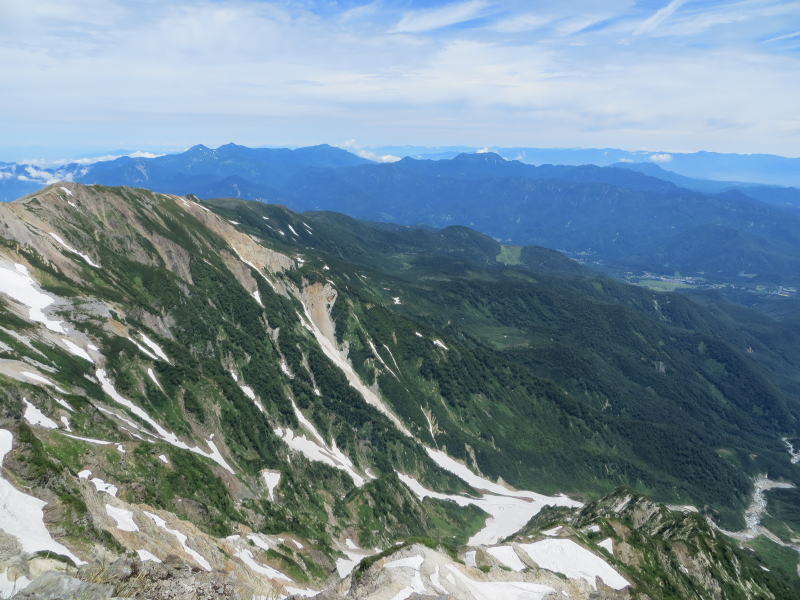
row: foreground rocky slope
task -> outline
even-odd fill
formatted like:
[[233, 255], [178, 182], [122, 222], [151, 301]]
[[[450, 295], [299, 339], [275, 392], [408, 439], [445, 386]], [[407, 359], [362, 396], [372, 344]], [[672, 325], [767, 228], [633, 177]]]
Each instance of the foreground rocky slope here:
[[[589, 421], [568, 403], [569, 391], [497, 355], [464, 332], [405, 309], [421, 292], [396, 279], [388, 286], [383, 274], [299, 240], [313, 237], [316, 225], [288, 212], [254, 214], [261, 230], [190, 199], [130, 189], [64, 184], [2, 207], [0, 214], [0, 451], [2, 462], [0, 529], [0, 590], [6, 597], [31, 584], [19, 598], [82, 597], [189, 598], [198, 588], [209, 597], [245, 598], [299, 596], [407, 598], [414, 594], [477, 598], [517, 593], [543, 598], [562, 591], [575, 598], [645, 594], [668, 598], [671, 589], [598, 549], [583, 537], [573, 514], [594, 489], [610, 486], [612, 479], [582, 483], [531, 461], [574, 431], [586, 435]], [[781, 441], [765, 443], [780, 432], [770, 423], [794, 419], [779, 393], [752, 374], [765, 416], [741, 442], [760, 450], [746, 470], [770, 464], [777, 475], [793, 473]], [[727, 578], [730, 565], [716, 555], [698, 567], [693, 589], [714, 591], [714, 582], [781, 598], [769, 572], [753, 568], [758, 558], [745, 557], [749, 576]], [[556, 507], [569, 533], [562, 537], [533, 532], [531, 521], [546, 507]], [[702, 542], [727, 553], [729, 546], [717, 534], [702, 531]], [[728, 404], [713, 418], [734, 423], [743, 416]], [[532, 435], [541, 421], [557, 433], [550, 439]], [[540, 480], [542, 493], [517, 489]], [[646, 456], [629, 461], [647, 473]], [[547, 255], [548, 268], [558, 270], [559, 258]], [[564, 570], [577, 557], [584, 570]], [[670, 467], [649, 466], [666, 479]], [[645, 540], [662, 537], [661, 530], [646, 531]], [[734, 472], [719, 459], [719, 473]], [[726, 393], [730, 383], [712, 379]]]

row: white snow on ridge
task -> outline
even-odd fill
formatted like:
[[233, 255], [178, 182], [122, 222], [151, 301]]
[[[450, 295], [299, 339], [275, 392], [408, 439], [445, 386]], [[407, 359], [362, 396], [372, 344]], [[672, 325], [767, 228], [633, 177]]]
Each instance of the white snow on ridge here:
[[51, 331], [62, 334], [66, 333], [62, 321], [51, 320], [42, 311], [56, 301], [52, 297], [41, 291], [25, 266], [17, 263], [13, 270], [7, 267], [0, 266], [0, 291], [8, 295], [15, 301], [28, 307], [29, 311], [29, 318], [33, 321], [41, 323]]
[[[47, 503], [37, 498], [23, 493], [18, 490], [0, 474], [0, 529], [18, 539], [24, 552], [33, 553], [39, 551], [50, 551], [67, 556], [79, 565], [86, 564], [67, 548], [53, 539], [45, 526], [42, 509]], [[13, 448], [13, 435], [8, 430], [0, 429], [0, 464], [1, 466], [7, 453]]]
[[57, 429], [58, 425], [57, 423], [45, 415], [41, 411], [25, 398], [22, 399], [25, 406], [24, 418], [30, 425], [38, 425], [47, 429]]
[[388, 562], [383, 567], [389, 569], [396, 568], [410, 568], [416, 570], [420, 569], [424, 561], [424, 557], [420, 555], [415, 555], [415, 556], [403, 558]]
[[53, 232], [49, 232], [49, 235], [57, 242], [69, 252], [78, 256], [82, 258], [86, 263], [95, 268], [100, 268], [100, 265], [96, 263], [87, 255], [77, 250], [73, 247], [66, 243], [60, 236]]
[[485, 581], [477, 581], [470, 578], [453, 565], [447, 563], [446, 568], [450, 571], [448, 578], [454, 577], [461, 585], [467, 589], [471, 596], [477, 600], [541, 600], [556, 592], [552, 587], [538, 583], [505, 581], [501, 582]]
[[67, 196], [73, 196], [73, 192], [67, 188], [62, 186], [59, 189], [63, 191]]
[[449, 350], [449, 349], [442, 341], [438, 339], [434, 339], [433, 342], [434, 345], [439, 347], [445, 350]]
[[525, 570], [526, 566], [519, 557], [512, 546], [507, 545], [503, 546], [488, 547], [485, 551], [495, 558], [504, 565], [515, 571], [520, 571]]
[[81, 441], [94, 444], [101, 445], [109, 445], [114, 443], [114, 442], [95, 439], [91, 438], [83, 437], [72, 434], [66, 433], [62, 433], [64, 436]]
[[196, 561], [204, 570], [208, 571], [212, 570], [210, 563], [201, 555], [196, 551], [192, 549], [186, 544], [187, 536], [178, 530], [174, 530], [168, 527], [165, 520], [158, 515], [145, 511], [142, 512], [152, 519], [158, 527], [171, 534], [178, 540], [184, 551]]
[[549, 538], [530, 544], [521, 544], [520, 548], [526, 552], [541, 568], [560, 573], [572, 579], [584, 579], [595, 589], [595, 577], [600, 577], [608, 587], [619, 590], [630, 584], [612, 567], [603, 559], [570, 539], [555, 539]]

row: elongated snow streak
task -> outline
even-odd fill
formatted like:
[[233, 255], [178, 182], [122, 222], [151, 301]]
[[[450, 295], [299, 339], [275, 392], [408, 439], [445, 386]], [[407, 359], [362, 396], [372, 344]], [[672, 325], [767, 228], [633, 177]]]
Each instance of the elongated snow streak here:
[[159, 389], [163, 391], [163, 389], [154, 372], [152, 368], [148, 368], [147, 371], [148, 376]]
[[409, 437], [413, 437], [397, 416], [388, 408], [379, 396], [364, 384], [349, 362], [343, 357], [333, 343], [319, 329], [311, 317], [307, 307], [303, 304], [305, 318], [299, 316], [302, 325], [313, 334], [323, 352], [345, 375], [351, 387], [355, 388], [368, 404], [383, 414], [403, 433]]
[[142, 345], [133, 338], [129, 336], [126, 338], [131, 342], [144, 354], [153, 360], [158, 360], [158, 357], [149, 350]]
[[174, 530], [168, 527], [165, 520], [157, 515], [146, 511], [142, 511], [155, 522], [157, 526], [174, 536], [178, 540], [184, 551], [196, 561], [204, 570], [208, 571], [212, 570], [210, 563], [201, 555], [196, 551], [192, 549], [186, 544], [187, 536], [178, 530]]
[[261, 575], [274, 579], [292, 582], [293, 580], [274, 568], [258, 563], [254, 559], [251, 551], [243, 549], [236, 552], [234, 555], [253, 571]]
[[139, 335], [144, 343], [148, 346], [153, 353], [154, 353], [162, 360], [169, 363], [170, 361], [167, 355], [157, 343], [143, 333], [140, 332]]
[[239, 260], [254, 270], [269, 284], [273, 291], [277, 291], [276, 290], [274, 283], [263, 273], [261, 269], [257, 268], [253, 263], [243, 258], [235, 246], [230, 245], [231, 248], [237, 256]]
[[150, 417], [148, 413], [131, 401], [120, 395], [116, 390], [104, 370], [98, 369], [95, 374], [104, 392], [116, 402], [125, 407], [133, 414], [147, 423], [162, 440], [176, 447], [194, 452], [211, 459], [233, 475], [234, 471], [222, 456], [215, 444], [210, 438], [207, 442], [210, 452], [204, 451], [198, 447], [192, 447], [182, 441], [172, 432], [167, 430]]
[[[65, 546], [55, 541], [51, 536], [44, 523], [43, 509], [47, 503], [33, 496], [29, 496], [18, 490], [0, 474], [0, 530], [18, 539], [23, 551], [27, 553], [32, 553], [40, 551], [48, 551], [67, 556], [79, 565], [85, 564]], [[13, 448], [13, 436], [11, 432], [0, 428], [0, 467], [7, 453]]]
[[29, 311], [29, 318], [33, 321], [41, 323], [51, 331], [63, 334], [67, 334], [62, 321], [48, 319], [43, 310], [55, 302], [54, 298], [42, 292], [24, 265], [17, 263], [14, 270], [0, 265], [0, 291], [6, 294], [16, 301], [28, 307]]
[[61, 393], [66, 393], [66, 392], [49, 379], [39, 374], [27, 371], [23, 371], [19, 374], [28, 379], [52, 387]]
[[296, 435], [291, 429], [276, 428], [275, 433], [292, 449], [302, 454], [308, 459], [316, 462], [320, 462], [345, 472], [350, 476], [357, 487], [363, 486], [365, 482], [364, 477], [357, 473], [351, 460], [342, 452], [338, 449], [334, 439], [329, 446], [311, 422], [305, 417], [293, 401], [292, 402], [296, 417], [302, 426], [312, 438], [310, 439], [305, 435]]
[[94, 363], [94, 359], [88, 354], [88, 352], [70, 340], [62, 337], [62, 342], [70, 353], [86, 360], [89, 362]]
[[77, 250], [64, 241], [60, 236], [55, 233], [51, 232], [48, 234], [57, 242], [69, 252], [78, 256], [82, 258], [86, 263], [95, 268], [100, 268], [100, 265], [96, 263], [87, 255]]

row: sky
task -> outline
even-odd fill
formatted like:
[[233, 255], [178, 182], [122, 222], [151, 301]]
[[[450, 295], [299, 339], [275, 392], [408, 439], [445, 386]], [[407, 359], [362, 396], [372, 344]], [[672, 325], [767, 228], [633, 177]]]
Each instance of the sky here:
[[444, 146], [608, 147], [662, 151], [764, 152], [800, 157], [800, 0], [572, 0], [563, 2], [531, 0], [328, 0], [0, 0], [0, 161], [119, 150], [174, 151], [200, 142], [213, 147], [230, 141], [251, 146], [299, 146], [325, 142], [355, 148], [408, 144]]

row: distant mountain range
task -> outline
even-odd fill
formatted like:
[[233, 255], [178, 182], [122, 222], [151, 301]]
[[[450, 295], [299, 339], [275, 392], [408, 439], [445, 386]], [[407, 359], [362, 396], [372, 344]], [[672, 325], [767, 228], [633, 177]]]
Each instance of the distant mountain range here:
[[[152, 158], [124, 158], [87, 165], [65, 165], [54, 171], [15, 163], [0, 165], [0, 191], [7, 200], [59, 179], [95, 184], [143, 187], [166, 193], [194, 194], [201, 198], [232, 197], [284, 204], [296, 210], [335, 210], [366, 220], [436, 227], [465, 224], [510, 245], [536, 245], [562, 250], [573, 256], [618, 272], [651, 272], [695, 277], [710, 282], [734, 283], [746, 287], [800, 284], [800, 189], [694, 178], [667, 171], [654, 163], [632, 163], [619, 151], [603, 151], [603, 161], [616, 161], [610, 166], [533, 164], [505, 159], [496, 153], [459, 154], [453, 158], [437, 160], [407, 158], [391, 163], [375, 163], [339, 148], [325, 145], [296, 149], [256, 149], [230, 144], [213, 149], [198, 144], [183, 153]], [[774, 166], [794, 159], [751, 157], [747, 160]], [[562, 151], [573, 158], [599, 158], [592, 151]], [[737, 163], [731, 156], [701, 153], [703, 157], [724, 156], [727, 164]], [[670, 166], [684, 164], [686, 160], [671, 156]], [[527, 150], [519, 155], [532, 160]]]
[[[490, 149], [507, 159], [534, 164], [550, 164], [573, 165], [594, 164], [600, 166], [609, 166], [619, 162], [626, 163], [647, 163], [661, 165], [676, 173], [689, 177], [725, 181], [746, 181], [773, 185], [800, 186], [800, 159], [767, 154], [743, 154], [708, 152], [680, 153], [661, 151], [631, 151], [612, 148], [541, 148], [519, 147], [494, 147]], [[411, 156], [417, 158], [440, 159], [452, 158], [462, 153], [473, 153], [481, 150], [476, 147], [461, 146], [453, 147], [389, 146], [369, 149], [377, 155]]]

